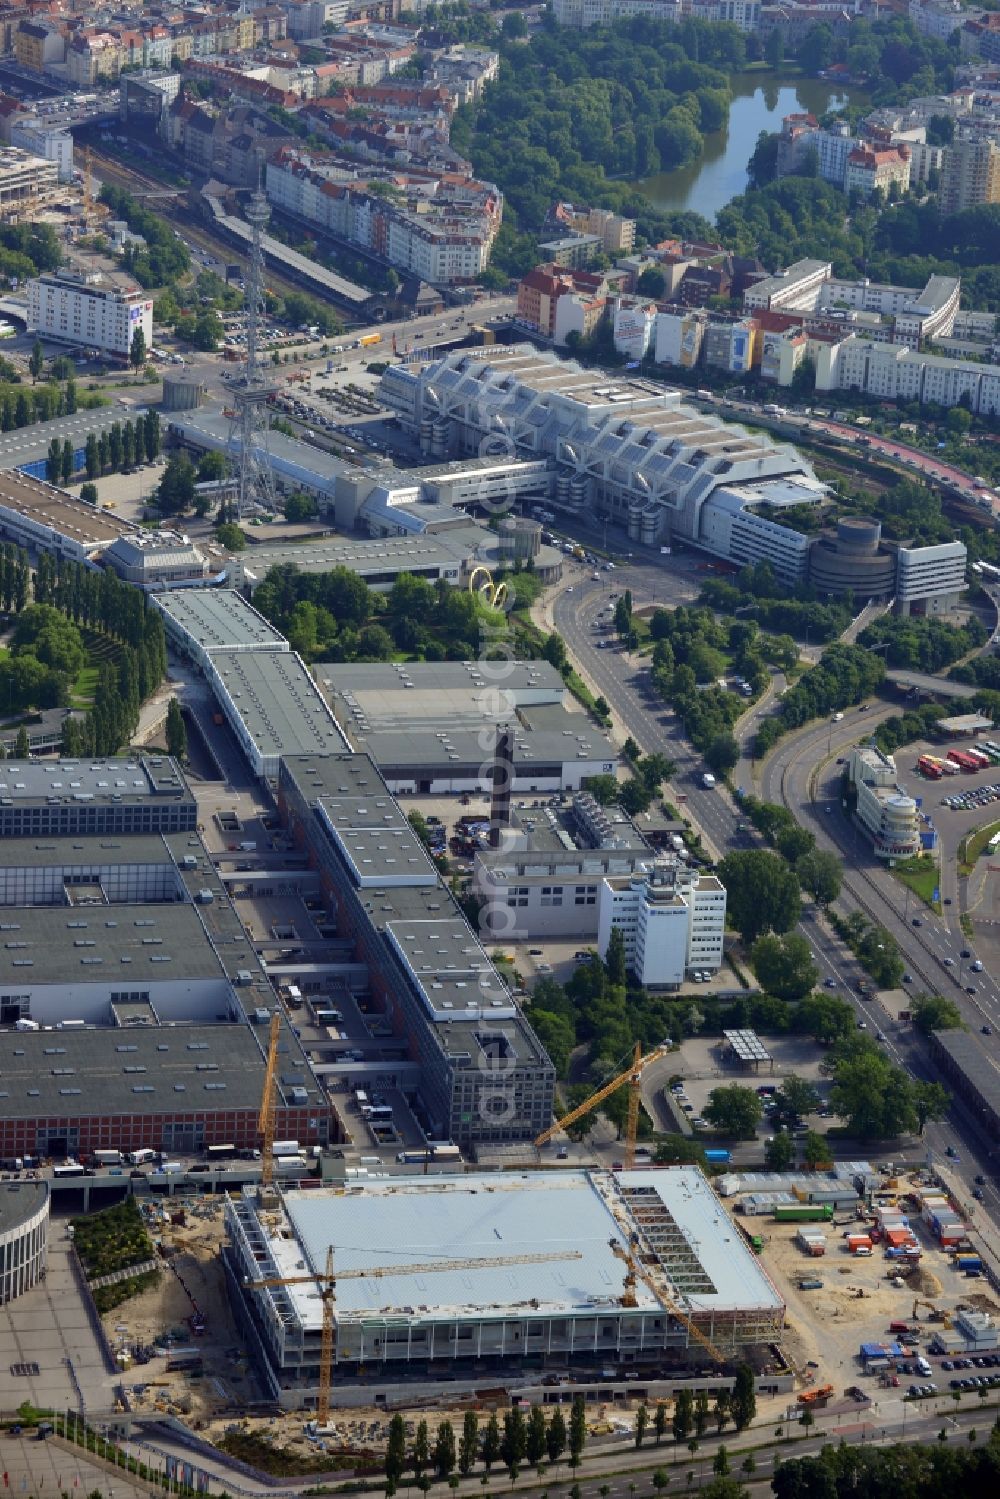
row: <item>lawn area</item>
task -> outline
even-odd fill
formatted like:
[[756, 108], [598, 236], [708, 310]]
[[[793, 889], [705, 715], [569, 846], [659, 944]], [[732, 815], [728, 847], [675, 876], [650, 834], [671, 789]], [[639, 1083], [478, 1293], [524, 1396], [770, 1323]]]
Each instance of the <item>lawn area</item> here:
[[959, 847], [959, 873], [970, 874], [976, 862], [994, 835], [1000, 832], [1000, 821], [994, 821], [967, 835]]
[[69, 699], [70, 707], [83, 709], [88, 708], [92, 705], [96, 691], [99, 673], [98, 666], [89, 663], [81, 669], [70, 688]]
[[893, 867], [892, 873], [928, 906], [940, 915], [941, 909], [940, 902], [933, 899], [935, 890], [939, 888], [939, 872], [935, 861], [925, 858], [915, 858]]

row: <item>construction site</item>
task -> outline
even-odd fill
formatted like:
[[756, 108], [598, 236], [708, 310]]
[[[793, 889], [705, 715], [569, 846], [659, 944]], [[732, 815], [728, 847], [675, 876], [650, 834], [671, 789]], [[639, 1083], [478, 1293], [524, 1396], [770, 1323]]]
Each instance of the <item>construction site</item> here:
[[412, 1389], [525, 1379], [546, 1369], [663, 1368], [723, 1364], [744, 1349], [780, 1339], [785, 1310], [781, 1298], [698, 1169], [677, 1168], [655, 1173], [576, 1170], [383, 1180], [344, 1190], [293, 1191], [266, 1197], [250, 1189], [226, 1202], [227, 1268], [231, 1289], [243, 1302], [245, 1331], [274, 1400], [286, 1408], [328, 1405], [330, 1381], [349, 1380], [351, 1404], [370, 1382], [369, 1401], [405, 1383]]

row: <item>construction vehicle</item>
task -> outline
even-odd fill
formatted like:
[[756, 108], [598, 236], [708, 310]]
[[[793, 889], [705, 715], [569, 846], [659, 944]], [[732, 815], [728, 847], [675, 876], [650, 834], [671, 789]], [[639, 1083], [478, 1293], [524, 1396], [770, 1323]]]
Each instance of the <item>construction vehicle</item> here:
[[276, 1106], [275, 1091], [277, 1068], [278, 1046], [281, 1022], [281, 1011], [275, 1007], [270, 1018], [268, 1053], [262, 1098], [258, 1121], [258, 1131], [261, 1141], [261, 1186], [269, 1190], [273, 1182], [274, 1168], [273, 1147], [274, 1143]]
[[349, 1269], [335, 1272], [333, 1246], [327, 1248], [324, 1273], [243, 1280], [244, 1289], [253, 1290], [311, 1284], [318, 1285], [322, 1304], [322, 1317], [320, 1365], [315, 1428], [326, 1426], [329, 1416], [334, 1346], [334, 1318], [337, 1280], [369, 1278], [376, 1279], [390, 1276], [531, 1264], [582, 1259], [582, 1252], [573, 1249], [532, 1254], [460, 1258]]
[[633, 1169], [635, 1162], [642, 1072], [648, 1064], [668, 1054], [670, 1046], [660, 1046], [643, 1055], [638, 1041], [635, 1046], [631, 1065], [538, 1136], [533, 1144], [539, 1148], [553, 1139], [556, 1134], [566, 1129], [595, 1108], [625, 1083], [629, 1086], [628, 1108], [623, 1157], [624, 1170]]
[[680, 1308], [675, 1299], [671, 1288], [662, 1280], [657, 1280], [637, 1256], [638, 1242], [633, 1234], [631, 1244], [627, 1245], [613, 1237], [609, 1242], [613, 1253], [625, 1262], [626, 1268], [622, 1305], [629, 1309], [637, 1306], [636, 1283], [640, 1277], [657, 1299], [665, 1303], [669, 1312], [680, 1321], [695, 1340], [717, 1363], [725, 1363], [725, 1356], [711, 1341], [684, 1310]]
[[942, 1323], [947, 1327], [951, 1327], [951, 1319], [946, 1313], [937, 1308], [933, 1302], [917, 1296], [914, 1300], [910, 1320], [917, 1321], [917, 1308], [921, 1305], [929, 1308], [929, 1321]]
[[832, 1384], [828, 1384], [804, 1391], [798, 1394], [796, 1398], [799, 1405], [808, 1406], [826, 1402], [834, 1392]]

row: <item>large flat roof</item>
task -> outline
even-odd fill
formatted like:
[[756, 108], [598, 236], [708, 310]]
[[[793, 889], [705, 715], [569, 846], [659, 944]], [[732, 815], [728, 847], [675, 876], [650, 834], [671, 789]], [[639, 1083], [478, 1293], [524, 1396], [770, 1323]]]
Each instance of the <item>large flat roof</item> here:
[[439, 876], [423, 845], [399, 807], [386, 790], [377, 795], [321, 797], [317, 805], [317, 814], [334, 839], [357, 887], [388, 884], [421, 885], [437, 885]]
[[534, 700], [548, 696], [553, 703], [562, 703], [566, 685], [557, 670], [545, 661], [507, 662], [468, 661], [433, 663], [319, 663], [314, 667], [318, 684], [335, 707], [339, 719], [353, 729], [364, 724], [375, 731], [410, 730], [424, 723], [440, 733], [461, 723], [478, 726], [485, 720], [493, 722], [511, 715], [524, 695]]
[[282, 653], [271, 650], [255, 650], [241, 653], [221, 653], [211, 659], [210, 680], [230, 699], [262, 757], [347, 748], [345, 739], [300, 657], [292, 652]]
[[0, 1032], [0, 1107], [8, 1118], [52, 1116], [58, 1118], [121, 1114], [151, 1114], [214, 1110], [259, 1109], [266, 1059], [267, 1028], [231, 1023], [227, 1025], [79, 1029], [70, 1031]]
[[304, 545], [261, 545], [239, 555], [240, 566], [252, 577], [263, 578], [270, 567], [290, 563], [304, 572], [326, 572], [343, 565], [363, 577], [373, 576], [377, 579], [384, 573], [440, 571], [444, 567], [459, 569], [471, 559], [496, 547], [496, 537], [484, 528], [471, 523], [439, 532], [382, 537], [374, 539], [346, 538], [328, 538]]
[[82, 547], [96, 547], [133, 533], [136, 528], [129, 522], [81, 501], [41, 480], [10, 472], [0, 472], [0, 507], [56, 532]]
[[[701, 1172], [691, 1167], [613, 1174], [577, 1170], [400, 1179], [366, 1183], [357, 1193], [288, 1192], [283, 1203], [295, 1237], [268, 1236], [277, 1273], [302, 1273], [302, 1261], [321, 1274], [331, 1245], [337, 1271], [378, 1269], [379, 1275], [338, 1280], [337, 1316], [362, 1321], [368, 1316], [484, 1316], [493, 1308], [502, 1314], [547, 1316], [621, 1306], [625, 1267], [610, 1245], [637, 1234], [646, 1263], [653, 1263], [657, 1295], [641, 1278], [636, 1288], [639, 1310], [655, 1311], [668, 1296], [695, 1313], [782, 1307], [781, 1300]], [[470, 1266], [433, 1273], [435, 1259], [489, 1259], [549, 1253], [555, 1257], [547, 1264]], [[307, 1327], [319, 1327], [322, 1306], [315, 1288], [306, 1285], [288, 1290]], [[393, 1276], [391, 1266], [425, 1262], [428, 1269]]]
[[76, 449], [83, 448], [90, 433], [99, 436], [127, 418], [145, 413], [146, 407], [141, 407], [128, 411], [115, 404], [107, 407], [88, 409], [0, 434], [0, 470], [8, 471], [45, 461], [52, 438], [58, 438], [61, 444], [68, 438]]
[[141, 905], [7, 908], [0, 923], [0, 985], [122, 983], [130, 986], [223, 977], [223, 969], [209, 942], [193, 905], [157, 903]]
[[232, 650], [249, 647], [287, 652], [288, 642], [238, 591], [226, 589], [184, 589], [152, 594], [152, 603], [162, 611], [170, 623], [188, 636], [193, 644], [209, 650]]
[[20, 1180], [0, 1184], [0, 1237], [14, 1232], [27, 1220], [35, 1215], [44, 1205], [49, 1193], [48, 1183], [40, 1180]]
[[191, 799], [191, 794], [175, 761], [167, 755], [136, 755], [102, 759], [56, 760], [7, 760], [0, 763], [0, 805], [41, 803], [45, 804], [97, 802], [133, 802], [146, 798]]
[[127, 865], [138, 866], [173, 864], [173, 859], [162, 835], [140, 833], [91, 837], [75, 836], [25, 837], [0, 839], [0, 868], [14, 869], [25, 868], [109, 867]]
[[[341, 1320], [384, 1314], [432, 1316], [488, 1315], [489, 1311], [544, 1315], [620, 1304], [625, 1268], [609, 1246], [612, 1238], [624, 1243], [623, 1233], [589, 1174], [576, 1172], [530, 1173], [511, 1181], [494, 1174], [367, 1185], [362, 1192], [339, 1195], [293, 1191], [285, 1194], [284, 1207], [296, 1235], [292, 1240], [270, 1240], [279, 1273], [292, 1273], [303, 1253], [310, 1269], [323, 1271], [328, 1246], [333, 1245], [337, 1271], [376, 1268], [380, 1275], [338, 1281], [336, 1315]], [[555, 1256], [550, 1263], [498, 1264], [433, 1273], [435, 1259], [492, 1260], [546, 1252]], [[305, 1326], [319, 1326], [322, 1306], [313, 1286], [288, 1288]], [[654, 1311], [658, 1302], [642, 1282], [637, 1287], [638, 1307]], [[393, 1265], [425, 1262], [428, 1271], [396, 1275], [386, 1273]]]

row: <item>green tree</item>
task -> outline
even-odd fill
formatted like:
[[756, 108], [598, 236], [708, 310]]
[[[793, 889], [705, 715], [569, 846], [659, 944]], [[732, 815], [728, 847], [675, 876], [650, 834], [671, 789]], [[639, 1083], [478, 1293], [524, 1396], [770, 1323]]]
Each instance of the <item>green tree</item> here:
[[925, 1035], [937, 1030], [946, 1030], [964, 1028], [961, 1012], [955, 1002], [940, 995], [921, 994], [913, 999], [910, 1006], [912, 1021]]
[[465, 1412], [463, 1420], [463, 1431], [459, 1442], [458, 1459], [459, 1471], [463, 1477], [467, 1477], [471, 1472], [477, 1460], [479, 1443], [478, 1430], [478, 1417], [476, 1411], [470, 1409]]
[[572, 1403], [569, 1434], [569, 1446], [571, 1463], [575, 1466], [579, 1464], [586, 1444], [587, 1430], [586, 1409], [583, 1395], [576, 1395]]
[[187, 740], [186, 727], [177, 697], [171, 697], [168, 704], [166, 723], [166, 741], [168, 754], [182, 762], [186, 757], [187, 751]]
[[731, 1397], [731, 1411], [736, 1430], [741, 1432], [751, 1425], [756, 1415], [756, 1403], [755, 1386], [753, 1370], [746, 1364], [741, 1364], [737, 1372]]
[[92, 431], [86, 438], [85, 451], [85, 467], [87, 479], [92, 480], [98, 477], [100, 470], [97, 437]]
[[84, 482], [81, 487], [80, 492], [80, 498], [82, 502], [87, 503], [97, 507], [99, 503], [98, 490], [96, 484], [88, 482]]
[[567, 1446], [567, 1433], [565, 1420], [559, 1407], [556, 1407], [549, 1419], [546, 1440], [547, 1453], [551, 1462], [555, 1463], [559, 1461]]
[[786, 1129], [778, 1129], [775, 1135], [766, 1141], [764, 1151], [765, 1164], [771, 1171], [787, 1171], [792, 1167], [795, 1159], [795, 1144], [792, 1136]]
[[196, 472], [190, 458], [183, 452], [170, 455], [154, 494], [157, 510], [164, 516], [179, 514], [191, 508], [195, 497]]
[[833, 1154], [828, 1142], [822, 1134], [815, 1130], [809, 1129], [803, 1139], [802, 1144], [803, 1162], [809, 1169], [815, 1169], [829, 1164]]
[[654, 1429], [656, 1444], [660, 1445], [667, 1428], [667, 1410], [666, 1403], [662, 1401], [658, 1401], [655, 1407], [654, 1416]]
[[387, 1484], [398, 1485], [404, 1471], [406, 1459], [406, 1444], [405, 1423], [401, 1414], [393, 1414], [390, 1421], [385, 1466]]
[[825, 906], [836, 900], [840, 892], [842, 880], [842, 864], [837, 855], [830, 851], [814, 848], [801, 855], [796, 862], [795, 869], [802, 888], [816, 900], [818, 904]]
[[76, 413], [78, 405], [78, 399], [76, 383], [72, 378], [67, 378], [65, 383], [64, 394], [64, 410], [66, 415], [72, 415]]
[[147, 352], [144, 332], [141, 325], [137, 325], [132, 337], [129, 353], [129, 361], [133, 369], [137, 372], [144, 366]]
[[717, 1433], [721, 1433], [730, 1417], [730, 1401], [729, 1390], [721, 1389], [717, 1392], [713, 1414], [717, 1428]]
[[72, 441], [68, 438], [63, 441], [61, 455], [60, 472], [63, 485], [68, 485], [71, 481], [75, 471], [75, 456]]
[[675, 1397], [672, 1419], [672, 1432], [675, 1442], [680, 1443], [686, 1441], [689, 1437], [693, 1428], [694, 1420], [694, 1411], [693, 1392], [687, 1388], [682, 1388]]
[[29, 357], [28, 366], [33, 382], [36, 383], [41, 376], [44, 368], [44, 353], [43, 346], [40, 340], [36, 338]]
[[733, 735], [728, 732], [720, 732], [713, 737], [704, 751], [704, 758], [710, 769], [718, 775], [726, 775], [736, 766], [740, 757], [740, 747]]
[[48, 483], [54, 486], [59, 484], [62, 471], [62, 446], [58, 438], [54, 437], [50, 442], [46, 458], [46, 478]]
[[604, 959], [608, 980], [611, 984], [620, 987], [625, 985], [627, 976], [625, 945], [623, 933], [618, 927], [613, 927], [609, 938], [607, 950]]
[[494, 1463], [499, 1459], [501, 1450], [501, 1442], [499, 1424], [495, 1411], [491, 1415], [484, 1432], [482, 1447], [482, 1459], [488, 1475]]
[[762, 1115], [762, 1105], [759, 1097], [753, 1089], [737, 1084], [729, 1084], [713, 1089], [704, 1110], [705, 1117], [724, 1135], [742, 1139], [753, 1139]]
[[636, 290], [639, 295], [659, 300], [664, 297], [666, 290], [666, 279], [664, 273], [658, 268], [650, 265], [641, 272], [636, 284]]
[[15, 758], [23, 760], [30, 758], [30, 748], [28, 732], [25, 726], [21, 725], [18, 730], [15, 742]]
[[645, 1401], [639, 1405], [637, 1411], [634, 1432], [634, 1439], [636, 1448], [640, 1448], [643, 1444], [643, 1442], [648, 1425], [648, 1411]]
[[784, 41], [782, 33], [779, 27], [775, 27], [769, 34], [766, 40], [764, 49], [765, 59], [771, 67], [777, 69], [781, 67], [784, 60]]
[[317, 514], [317, 506], [315, 500], [310, 496], [299, 493], [293, 493], [285, 499], [283, 507], [285, 518], [291, 522], [305, 522], [314, 519]]
[[782, 999], [793, 1001], [801, 999], [813, 989], [818, 979], [818, 973], [808, 941], [799, 934], [791, 932], [783, 936], [769, 935], [758, 938], [751, 949], [750, 960], [761, 987], [768, 993]]
[[527, 1430], [523, 1412], [520, 1406], [515, 1406], [505, 1414], [501, 1439], [500, 1457], [510, 1472], [524, 1459], [527, 1449]]
[[527, 1436], [525, 1454], [528, 1462], [533, 1466], [537, 1467], [544, 1460], [546, 1453], [546, 1426], [544, 1409], [542, 1405], [538, 1404], [532, 1406], [527, 1425]]
[[710, 1416], [710, 1411], [707, 1392], [700, 1389], [695, 1395], [694, 1414], [695, 1434], [699, 1441], [702, 1439], [707, 1429]]
[[413, 1449], [411, 1456], [411, 1464], [415, 1478], [418, 1482], [424, 1472], [430, 1464], [431, 1458], [429, 1434], [429, 1427], [426, 1420], [421, 1420], [417, 1425]]
[[727, 915], [746, 943], [753, 943], [760, 936], [770, 931], [781, 933], [789, 931], [797, 924], [801, 913], [799, 886], [793, 870], [776, 854], [763, 850], [738, 850], [727, 855], [717, 866], [717, 875], [727, 891]]
[[713, 1458], [713, 1472], [720, 1477], [727, 1477], [731, 1470], [728, 1454], [725, 1445], [720, 1445]]
[[776, 1107], [776, 1122], [797, 1125], [803, 1117], [816, 1111], [820, 1105], [819, 1093], [813, 1084], [794, 1073], [788, 1073], [783, 1081], [774, 1099]]
[[434, 1451], [434, 1466], [440, 1478], [447, 1479], [454, 1469], [456, 1464], [456, 1443], [454, 1429], [450, 1421], [445, 1420], [440, 1423], [437, 1430]]
[[236, 524], [232, 522], [225, 522], [216, 527], [215, 534], [220, 543], [228, 550], [234, 552], [242, 551], [246, 545], [246, 536], [242, 529]]

